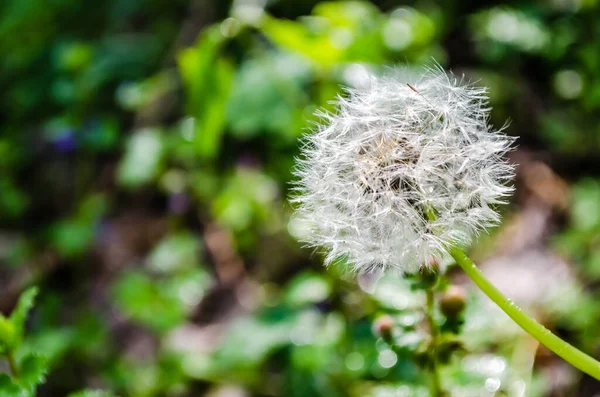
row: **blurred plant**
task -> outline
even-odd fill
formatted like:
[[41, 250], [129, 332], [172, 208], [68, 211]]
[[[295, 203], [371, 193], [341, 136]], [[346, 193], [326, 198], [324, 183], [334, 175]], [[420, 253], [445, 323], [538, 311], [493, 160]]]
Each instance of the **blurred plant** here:
[[[448, 281], [441, 273], [438, 266], [422, 269], [419, 273], [407, 276], [411, 283], [411, 288], [416, 292], [425, 293], [425, 304], [422, 310], [422, 318], [425, 323], [425, 329], [412, 328], [413, 337], [409, 338], [406, 329], [400, 330], [402, 326], [392, 317], [388, 315], [381, 316], [375, 320], [374, 327], [375, 333], [380, 336], [396, 354], [404, 354], [408, 353], [415, 363], [431, 374], [429, 381], [431, 396], [446, 396], [452, 388], [449, 384], [442, 381], [442, 366], [450, 363], [455, 353], [464, 351], [462, 344], [456, 336], [460, 334], [462, 323], [462, 312], [466, 304], [466, 296], [463, 290], [462, 294], [455, 292], [461, 288], [454, 286], [447, 287]], [[442, 298], [436, 303], [436, 294], [446, 289]]]
[[28, 354], [21, 356], [19, 351], [25, 336], [25, 323], [28, 315], [33, 306], [38, 291], [36, 287], [32, 287], [24, 292], [20, 297], [16, 306], [9, 317], [5, 317], [0, 314], [0, 356], [5, 358], [9, 366], [10, 374], [0, 374], [0, 395], [19, 397], [35, 396], [36, 388], [45, 381], [47, 367], [46, 358], [35, 353]]

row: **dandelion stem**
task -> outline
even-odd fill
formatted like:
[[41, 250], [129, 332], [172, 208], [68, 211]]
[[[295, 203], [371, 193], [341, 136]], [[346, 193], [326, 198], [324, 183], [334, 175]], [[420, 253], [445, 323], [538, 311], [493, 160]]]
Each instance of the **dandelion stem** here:
[[427, 306], [426, 315], [430, 328], [431, 335], [430, 356], [430, 361], [429, 361], [431, 376], [431, 397], [442, 397], [443, 395], [438, 365], [437, 361], [439, 341], [439, 335], [440, 335], [438, 326], [434, 318], [434, 295], [433, 286], [429, 286], [426, 290], [426, 298]]
[[510, 300], [501, 293], [485, 276], [463, 250], [457, 247], [452, 247], [449, 251], [452, 256], [459, 265], [465, 272], [486, 295], [495, 303], [512, 319], [522, 328], [538, 341], [559, 356], [580, 370], [596, 379], [600, 380], [600, 363], [590, 356], [584, 353], [558, 337], [523, 311]]

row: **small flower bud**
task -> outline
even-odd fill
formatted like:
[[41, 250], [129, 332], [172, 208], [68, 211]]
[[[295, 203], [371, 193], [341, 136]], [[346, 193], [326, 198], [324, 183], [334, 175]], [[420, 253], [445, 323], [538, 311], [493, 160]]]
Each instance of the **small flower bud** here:
[[467, 297], [465, 290], [461, 286], [451, 285], [444, 293], [440, 301], [440, 308], [443, 314], [448, 318], [455, 318], [462, 313], [466, 305]]
[[395, 323], [392, 317], [388, 315], [384, 315], [377, 318], [374, 323], [373, 326], [374, 333], [378, 336], [382, 337], [385, 341], [389, 343], [392, 339], [392, 335]]
[[437, 261], [432, 257], [429, 261], [428, 266], [421, 268], [419, 273], [422, 285], [426, 288], [431, 288], [435, 286], [438, 280], [439, 276], [439, 266]]

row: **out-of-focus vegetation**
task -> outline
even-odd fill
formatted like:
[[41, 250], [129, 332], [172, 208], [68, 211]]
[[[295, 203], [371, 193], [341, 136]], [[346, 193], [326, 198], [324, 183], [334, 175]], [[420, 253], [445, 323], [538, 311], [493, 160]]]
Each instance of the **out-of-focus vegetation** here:
[[[490, 88], [494, 125], [512, 119], [507, 133], [521, 137], [513, 158], [519, 165], [518, 192], [503, 227], [483, 238], [474, 253], [505, 290], [552, 329], [592, 355], [599, 356], [600, 303], [600, 30], [597, 0], [480, 2], [382, 1], [317, 2], [309, 0], [109, 0], [102, 2], [75, 0], [5, 0], [0, 3], [0, 306], [0, 355], [5, 358], [0, 365], [0, 396], [32, 396], [80, 396], [291, 396], [428, 396], [428, 375], [422, 359], [428, 336], [423, 317], [424, 291], [413, 279], [384, 278], [377, 285], [345, 275], [342, 266], [323, 270], [319, 256], [301, 248], [295, 239], [308, 231], [290, 219], [289, 184], [299, 138], [312, 124], [316, 108], [327, 108], [342, 86], [360, 86], [368, 74], [399, 63], [419, 66], [433, 60]], [[463, 317], [435, 312], [444, 329], [447, 352], [441, 380], [453, 396], [591, 396], [600, 391], [600, 385], [561, 362], [527, 337], [481, 296], [472, 291]], [[449, 283], [470, 285], [449, 263], [448, 277], [438, 286], [440, 298]], [[392, 317], [392, 335], [384, 334], [377, 319], [384, 314]], [[25, 321], [33, 299], [32, 284], [40, 287], [37, 303]]]

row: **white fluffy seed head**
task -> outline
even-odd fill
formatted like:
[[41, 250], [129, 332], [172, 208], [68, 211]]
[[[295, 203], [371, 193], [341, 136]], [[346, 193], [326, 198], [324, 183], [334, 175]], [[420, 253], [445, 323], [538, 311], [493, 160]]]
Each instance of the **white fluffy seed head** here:
[[304, 240], [310, 246], [324, 249], [326, 265], [342, 257], [352, 265], [355, 272], [362, 273], [392, 269], [413, 272], [444, 255], [448, 247], [455, 244], [467, 244], [484, 229], [498, 223], [499, 216], [494, 207], [512, 193], [513, 166], [503, 158], [514, 140], [488, 125], [489, 106], [485, 88], [476, 88], [435, 67], [419, 78], [409, 80], [398, 76], [372, 77], [363, 88], [349, 89], [335, 101], [336, 109], [333, 113], [321, 113], [323, 123], [304, 138], [301, 157], [295, 171], [297, 178], [293, 202], [297, 204], [296, 217], [310, 225], [310, 232]]

